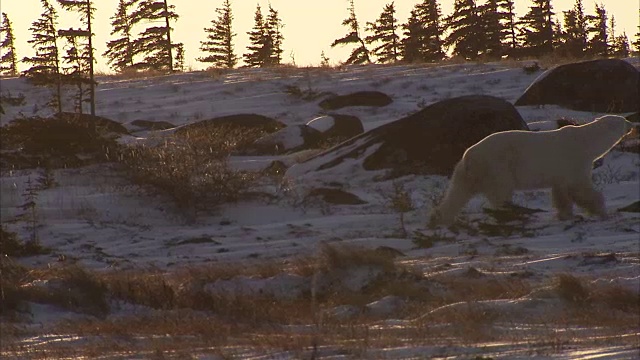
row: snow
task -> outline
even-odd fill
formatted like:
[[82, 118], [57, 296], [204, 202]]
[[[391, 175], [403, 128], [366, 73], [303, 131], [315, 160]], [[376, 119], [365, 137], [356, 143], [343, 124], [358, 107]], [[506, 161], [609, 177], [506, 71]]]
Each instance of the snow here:
[[[245, 200], [219, 208], [216, 212], [189, 222], [173, 211], [167, 199], [142, 191], [107, 165], [55, 170], [56, 187], [38, 192], [39, 232], [42, 244], [55, 250], [52, 254], [21, 259], [25, 265], [40, 266], [55, 263], [60, 253], [96, 270], [156, 267], [167, 270], [180, 266], [290, 259], [317, 253], [321, 243], [351, 244], [368, 248], [391, 247], [404, 253], [396, 262], [414, 267], [430, 279], [463, 274], [473, 267], [484, 276], [508, 277], [527, 272], [540, 279], [550, 279], [556, 274], [566, 272], [592, 279], [593, 284], [618, 284], [638, 294], [640, 287], [640, 214], [615, 211], [640, 199], [640, 159], [637, 154], [614, 151], [604, 157], [604, 165], [594, 171], [594, 183], [604, 193], [610, 218], [602, 222], [579, 212], [584, 220], [564, 221], [555, 220], [548, 190], [519, 192], [514, 199], [519, 205], [540, 209], [525, 226], [528, 235], [516, 232], [504, 237], [442, 231], [440, 235], [451, 237], [454, 241], [436, 241], [430, 249], [417, 247], [410, 238], [398, 237], [399, 214], [391, 209], [385, 194], [392, 192], [394, 181], [404, 185], [416, 208], [404, 215], [408, 234], [434, 235], [426, 226], [426, 215], [447, 184], [444, 177], [407, 176], [392, 181], [383, 179], [384, 171], [368, 172], [351, 159], [325, 171], [311, 172], [323, 161], [322, 155], [308, 162], [300, 163], [316, 152], [278, 156], [235, 156], [228, 159], [232, 168], [255, 171], [264, 169], [277, 159], [290, 166], [282, 183], [265, 184], [259, 190], [274, 196], [272, 201]], [[383, 108], [354, 107], [341, 109], [339, 113], [356, 116], [362, 120], [365, 131], [405, 116], [437, 101], [466, 94], [489, 94], [514, 102], [538, 75], [525, 73], [520, 67], [496, 63], [478, 64], [466, 63], [443, 65], [354, 66], [338, 70], [312, 69], [240, 69], [216, 74], [197, 72], [135, 79], [99, 78], [97, 114], [126, 124], [138, 119], [170, 122], [178, 126], [223, 115], [253, 113], [270, 116], [288, 125], [302, 125], [325, 115], [315, 101], [308, 101], [286, 94], [286, 85], [339, 94], [376, 89], [392, 96], [395, 102]], [[534, 345], [515, 342], [505, 343], [480, 342], [467, 345], [420, 346], [371, 348], [362, 355], [369, 358], [462, 357], [482, 356], [505, 359], [528, 358]], [[203, 285], [208, 293], [267, 294], [278, 300], [292, 300], [309, 291], [311, 279], [285, 272], [268, 278], [240, 276]], [[37, 169], [4, 172], [0, 178], [2, 222], [25, 238], [28, 234], [18, 217], [27, 179], [37, 177]], [[558, 298], [538, 298], [534, 294], [518, 299], [506, 299], [476, 303], [503, 315], [505, 331], [516, 331], [517, 324], [508, 324], [509, 314], [534, 317], [541, 313], [562, 313]], [[44, 89], [31, 87], [22, 78], [2, 79], [2, 91], [27, 95], [27, 104], [16, 107], [5, 106], [0, 122], [3, 126], [20, 114], [46, 116], [51, 112], [39, 103], [48, 96]], [[555, 126], [555, 120], [565, 116], [584, 123], [604, 114], [567, 110], [555, 105], [518, 107], [521, 114], [530, 127], [541, 131]], [[619, 345], [611, 338], [611, 345], [587, 345], [558, 352], [552, 358], [630, 358], [637, 354], [637, 347]], [[303, 201], [310, 188], [337, 184], [368, 202], [363, 205], [330, 205]], [[399, 320], [403, 299], [383, 296], [364, 307], [372, 314], [404, 326], [412, 326], [416, 320]], [[356, 267], [343, 273], [342, 286], [357, 292], [372, 282], [380, 272], [378, 268]], [[55, 323], [57, 318], [74, 319], [72, 315], [36, 303], [32, 322], [44, 325]], [[462, 215], [473, 226], [490, 220], [481, 210], [487, 201], [478, 196], [465, 209]], [[120, 139], [121, 143], [158, 143], [173, 130], [137, 132], [133, 136]], [[325, 309], [326, 315], [347, 320], [362, 314], [364, 309], [347, 304]], [[54, 341], [78, 342], [82, 339], [44, 334], [24, 341], [26, 347]], [[336, 347], [328, 346], [317, 351], [321, 358], [345, 358]], [[259, 349], [238, 349], [239, 357], [261, 359]], [[424, 317], [470, 305], [466, 302], [432, 310]], [[287, 351], [268, 355], [279, 359], [297, 358], [299, 354]], [[615, 254], [615, 262], [597, 261], [597, 254]], [[332, 121], [313, 121], [319, 130], [330, 127]], [[116, 317], [131, 310], [124, 306], [110, 316]], [[294, 146], [292, 137], [284, 137], [285, 147]], [[430, 292], [447, 291], [432, 283]], [[584, 337], [599, 335], [593, 328]], [[212, 239], [206, 242], [189, 241], [196, 238]], [[638, 68], [638, 59], [629, 59]]]

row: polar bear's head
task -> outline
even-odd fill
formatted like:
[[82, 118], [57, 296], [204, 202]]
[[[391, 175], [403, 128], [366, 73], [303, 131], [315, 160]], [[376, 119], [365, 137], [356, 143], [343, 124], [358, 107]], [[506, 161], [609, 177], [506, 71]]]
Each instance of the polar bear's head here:
[[637, 133], [638, 130], [635, 124], [627, 120], [623, 116], [610, 115], [606, 115], [601, 117], [594, 120], [593, 124], [601, 128], [608, 134], [617, 134], [621, 137], [633, 131]]

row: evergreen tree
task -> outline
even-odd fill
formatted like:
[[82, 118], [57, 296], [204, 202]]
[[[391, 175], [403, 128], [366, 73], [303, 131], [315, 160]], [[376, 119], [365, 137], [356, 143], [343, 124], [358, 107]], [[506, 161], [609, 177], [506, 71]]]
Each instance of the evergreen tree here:
[[265, 32], [267, 36], [267, 41], [269, 53], [268, 62], [269, 65], [276, 65], [281, 63], [283, 50], [282, 45], [284, 38], [281, 30], [284, 26], [277, 11], [269, 4], [269, 14], [266, 19], [265, 24]]
[[418, 10], [412, 8], [408, 22], [402, 25], [404, 32], [404, 36], [401, 42], [402, 46], [402, 53], [403, 61], [411, 63], [421, 61], [421, 48], [424, 43], [423, 38], [423, 26], [421, 18], [419, 17]]
[[587, 32], [593, 34], [588, 42], [588, 50], [591, 55], [601, 56], [605, 57], [609, 55], [610, 40], [608, 37], [609, 32], [607, 22], [607, 15], [606, 10], [602, 4], [595, 4], [596, 15], [590, 15], [586, 17], [589, 24]]
[[398, 61], [399, 57], [399, 50], [400, 44], [399, 37], [396, 33], [397, 27], [398, 29], [397, 19], [395, 19], [395, 11], [396, 13], [394, 2], [386, 4], [379, 18], [374, 22], [367, 22], [366, 30], [372, 32], [373, 34], [366, 37], [365, 40], [366, 44], [380, 43], [380, 45], [373, 49], [372, 53], [377, 56], [379, 62], [384, 63], [393, 63]]
[[58, 112], [62, 112], [62, 102], [61, 75], [60, 68], [57, 29], [56, 31], [58, 14], [48, 0], [41, 0], [44, 11], [39, 19], [33, 23], [29, 30], [31, 31], [33, 38], [27, 42], [32, 45], [36, 53], [33, 57], [25, 57], [22, 61], [33, 66], [23, 72], [24, 76], [37, 85], [51, 86], [55, 86], [55, 91], [53, 99], [47, 104], [57, 109]]
[[142, 61], [134, 63], [135, 67], [143, 69], [164, 70], [173, 71], [174, 67], [173, 50], [179, 46], [179, 44], [172, 43], [170, 21], [176, 21], [179, 17], [175, 12], [175, 6], [167, 4], [167, 0], [158, 1], [150, 0], [142, 0], [138, 5], [137, 9], [131, 14], [134, 25], [143, 21], [151, 24], [164, 20], [164, 24], [160, 26], [149, 26], [138, 35], [141, 36], [133, 41], [134, 55], [140, 54], [145, 56]]
[[582, 5], [582, 0], [576, 0], [573, 9], [564, 12], [564, 30], [562, 37], [563, 42], [562, 47], [565, 54], [578, 58], [582, 57], [587, 49], [588, 32], [587, 23], [587, 18], [584, 13], [584, 9]]
[[484, 41], [481, 52], [486, 56], [490, 58], [499, 58], [508, 53], [511, 49], [516, 47], [515, 30], [515, 15], [513, 11], [513, 0], [487, 0], [486, 3], [478, 7], [479, 12], [479, 16], [482, 21], [482, 30]]
[[445, 21], [449, 34], [445, 41], [445, 46], [449, 47], [453, 47], [453, 54], [468, 59], [477, 59], [485, 46], [486, 41], [486, 37], [483, 31], [484, 25], [477, 6], [475, 0], [456, 0], [454, 4], [454, 11]]
[[234, 34], [232, 30], [232, 24], [233, 18], [230, 0], [225, 0], [221, 8], [216, 9], [218, 16], [216, 20], [212, 20], [212, 27], [204, 29], [207, 36], [206, 41], [201, 41], [201, 45], [200, 50], [208, 55], [196, 59], [201, 62], [211, 63], [214, 67], [227, 68], [233, 68], [237, 63], [237, 58], [234, 52], [233, 41]]
[[247, 33], [249, 36], [250, 44], [247, 48], [248, 52], [243, 55], [244, 62], [246, 67], [261, 67], [266, 66], [269, 62], [271, 46], [269, 37], [266, 30], [265, 21], [264, 17], [263, 17], [260, 5], [258, 3], [254, 18], [254, 26], [253, 30]]
[[410, 17], [407, 23], [403, 25], [404, 33], [404, 37], [402, 41], [403, 55], [403, 60], [409, 62], [419, 61], [432, 62], [442, 60], [445, 56], [443, 49], [443, 27], [440, 20], [440, 9], [437, 0], [425, 0], [420, 3], [416, 4], [412, 10]]
[[134, 22], [130, 9], [137, 4], [139, 0], [119, 0], [118, 6], [116, 12], [111, 18], [112, 31], [110, 35], [118, 35], [119, 37], [111, 41], [107, 42], [107, 49], [103, 54], [106, 58], [112, 69], [118, 72], [133, 68], [134, 62], [133, 30]]
[[523, 16], [518, 23], [521, 27], [521, 38], [524, 54], [531, 56], [539, 56], [551, 53], [553, 51], [554, 37], [554, 29], [556, 25], [553, 19], [554, 12], [551, 4], [551, 0], [532, 0], [533, 4], [530, 7], [528, 13]]
[[504, 32], [506, 36], [506, 41], [507, 53], [514, 53], [518, 47], [517, 32], [517, 24], [514, 5], [514, 0], [498, 0], [498, 8], [503, 10], [502, 13], [501, 18], [504, 22]]
[[173, 47], [175, 50], [176, 55], [175, 56], [174, 66], [174, 70], [181, 72], [184, 72], [185, 68], [185, 55], [184, 44], [182, 43], [176, 43]]
[[2, 12], [2, 23], [0, 26], [0, 36], [2, 39], [0, 42], [0, 51], [2, 55], [0, 57], [0, 75], [16, 76], [18, 74], [17, 67], [17, 56], [14, 43], [14, 38], [12, 24], [6, 13]]
[[630, 50], [629, 41], [627, 35], [623, 32], [622, 34], [614, 37], [613, 43], [611, 47], [611, 54], [616, 57], [621, 58], [627, 58], [630, 54]]
[[356, 48], [352, 52], [349, 58], [343, 63], [348, 64], [354, 64], [371, 63], [369, 52], [366, 47], [364, 42], [359, 33], [359, 27], [355, 12], [354, 0], [349, 0], [350, 4], [348, 9], [349, 13], [349, 17], [342, 22], [342, 25], [348, 27], [350, 32], [343, 37], [335, 40], [331, 45], [332, 48], [338, 45], [356, 44]]
[[85, 91], [89, 97], [86, 101], [90, 104], [90, 111], [91, 115], [95, 115], [95, 98], [94, 61], [92, 39], [92, 32], [91, 23], [95, 9], [92, 5], [91, 0], [58, 0], [58, 3], [67, 11], [77, 12], [83, 25], [84, 29], [71, 29], [59, 31], [59, 35], [67, 37], [68, 47], [66, 55], [63, 58], [67, 64], [71, 64], [71, 70], [65, 78], [66, 82], [76, 86], [78, 90], [76, 109], [82, 113]]

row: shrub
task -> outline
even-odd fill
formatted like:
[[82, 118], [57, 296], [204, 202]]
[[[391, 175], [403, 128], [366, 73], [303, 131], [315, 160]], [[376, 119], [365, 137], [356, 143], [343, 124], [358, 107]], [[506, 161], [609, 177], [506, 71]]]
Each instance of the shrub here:
[[70, 117], [54, 117], [50, 118], [34, 117], [17, 119], [0, 128], [0, 148], [3, 152], [2, 166], [16, 168], [24, 168], [42, 166], [46, 165], [53, 168], [82, 165], [83, 161], [78, 158], [78, 154], [89, 155], [95, 161], [108, 161], [108, 154], [117, 147], [116, 143], [95, 127], [90, 126]]
[[165, 142], [155, 147], [137, 146], [124, 150], [120, 159], [129, 174], [138, 184], [147, 185], [163, 194], [168, 195], [185, 215], [192, 217], [196, 215], [197, 211], [208, 209], [224, 203], [236, 201], [245, 193], [254, 179], [254, 174], [234, 170], [229, 167], [226, 159], [232, 149], [244, 143], [243, 136], [239, 131], [218, 129], [212, 132], [203, 132], [198, 135], [167, 138]]
[[3, 225], [0, 229], [0, 256], [13, 256], [18, 257], [45, 254], [51, 252], [47, 249], [42, 247], [39, 242], [34, 242], [30, 241], [24, 242], [20, 241], [16, 233], [7, 231]]

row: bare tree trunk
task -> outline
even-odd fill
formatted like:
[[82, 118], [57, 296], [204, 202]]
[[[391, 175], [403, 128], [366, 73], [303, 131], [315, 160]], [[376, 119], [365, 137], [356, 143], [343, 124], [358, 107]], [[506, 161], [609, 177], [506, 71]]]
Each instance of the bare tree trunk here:
[[167, 32], [167, 48], [169, 60], [169, 68], [172, 73], [173, 71], [173, 67], [172, 46], [170, 33], [171, 31], [170, 25], [168, 7], [167, 0], [164, 0], [164, 7], [165, 17]]
[[91, 8], [91, 4], [90, 0], [86, 0], [87, 6], [87, 17], [88, 37], [89, 55], [90, 89], [90, 112], [92, 116], [95, 116], [95, 92], [94, 69], [94, 59], [92, 43], [92, 32], [91, 21], [92, 15]]

